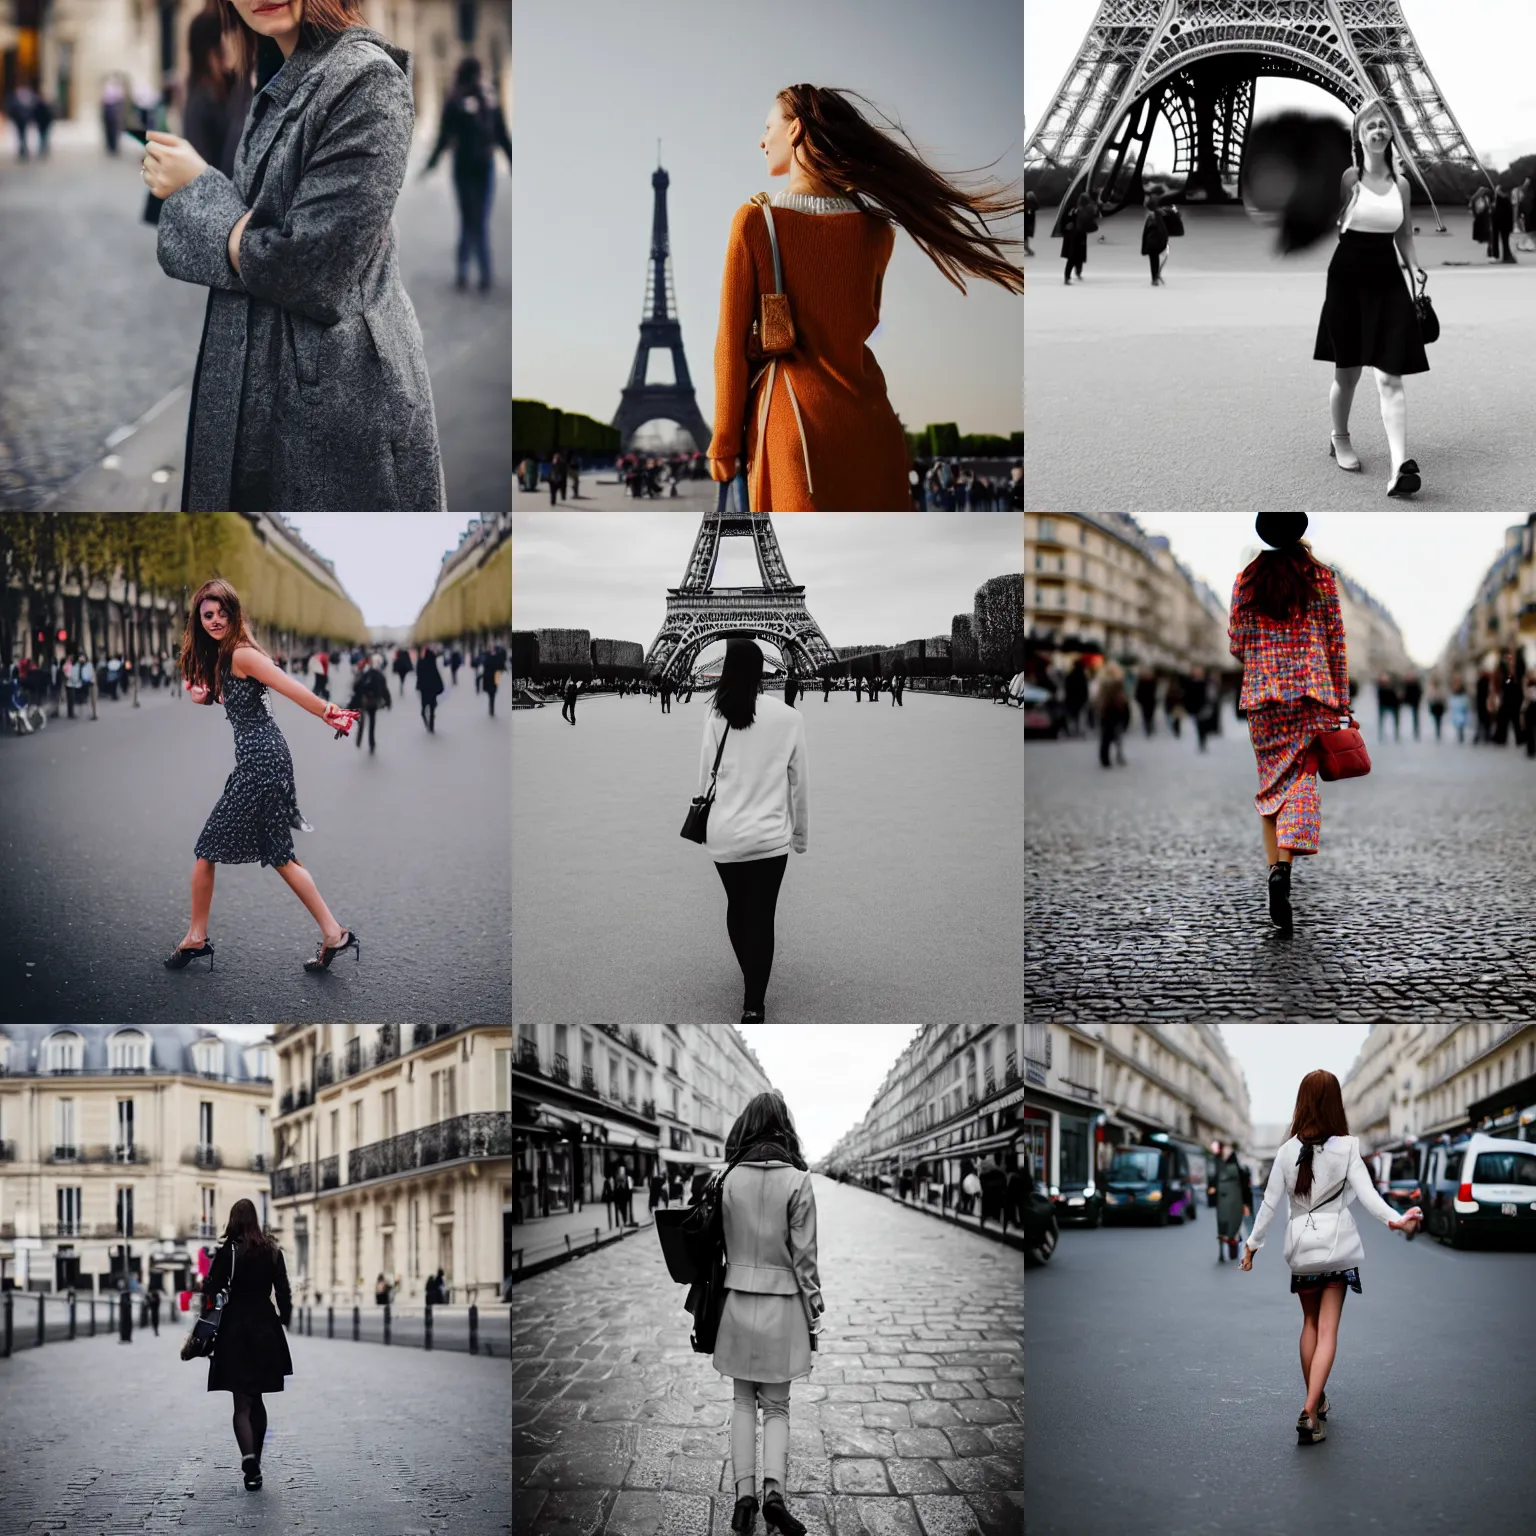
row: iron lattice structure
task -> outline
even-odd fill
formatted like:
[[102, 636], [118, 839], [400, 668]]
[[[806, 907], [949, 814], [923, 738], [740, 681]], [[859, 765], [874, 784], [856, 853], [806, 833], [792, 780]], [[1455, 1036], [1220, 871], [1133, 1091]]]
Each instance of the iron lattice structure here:
[[1176, 149], [1175, 178], [1184, 178], [1186, 199], [1220, 201], [1236, 198], [1257, 77], [1265, 74], [1305, 80], [1333, 94], [1353, 112], [1373, 97], [1381, 97], [1394, 121], [1404, 168], [1429, 197], [1465, 201], [1469, 180], [1490, 180], [1432, 75], [1397, 0], [1103, 0], [1077, 55], [1025, 149], [1025, 175], [1045, 199], [1067, 206], [1086, 188], [1093, 188], [1106, 214], [1142, 197], [1142, 174], [1154, 124], [1161, 115], [1172, 128]]
[[[672, 421], [692, 435], [697, 449], [705, 452], [712, 437], [696, 401], [677, 316], [671, 266], [667, 211], [668, 173], [659, 166], [651, 178], [654, 196], [653, 221], [645, 296], [636, 355], [612, 425], [621, 432], [621, 445], [627, 449], [641, 425], [656, 419]], [[668, 385], [646, 382], [650, 352], [657, 349], [671, 352], [674, 382]]]
[[[791, 580], [767, 512], [704, 514], [681, 585], [667, 590], [667, 615], [645, 658], [648, 675], [679, 681], [691, 675], [698, 656], [714, 641], [736, 638], [767, 639], [805, 677], [837, 662], [837, 657], [804, 603], [804, 588]], [[712, 585], [722, 537], [751, 537], [762, 581], [762, 588], [720, 588]]]

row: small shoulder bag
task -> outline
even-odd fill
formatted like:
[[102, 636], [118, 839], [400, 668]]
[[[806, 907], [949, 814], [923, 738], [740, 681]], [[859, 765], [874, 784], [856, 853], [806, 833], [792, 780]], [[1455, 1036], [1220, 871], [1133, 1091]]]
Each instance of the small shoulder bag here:
[[230, 1246], [231, 1268], [229, 1282], [216, 1294], [213, 1308], [206, 1314], [198, 1319], [182, 1350], [182, 1360], [188, 1360], [197, 1357], [207, 1358], [213, 1355], [224, 1310], [227, 1306], [234, 1273], [236, 1255], [235, 1246], [232, 1242]]
[[769, 235], [774, 275], [774, 292], [759, 294], [759, 310], [748, 336], [748, 356], [751, 361], [760, 361], [792, 351], [796, 344], [796, 335], [789, 297], [783, 286], [781, 262], [769, 196], [760, 192], [749, 200], [762, 208]]
[[1339, 726], [1317, 733], [1309, 750], [1308, 768], [1326, 782], [1368, 775], [1371, 770], [1371, 763], [1362, 733], [1353, 714], [1348, 713], [1348, 726]]
[[706, 842], [708, 815], [715, 796], [717, 775], [730, 722], [726, 721], [725, 728], [722, 733], [712, 773], [710, 787], [706, 796], [696, 796], [692, 798], [680, 836], [700, 844]]

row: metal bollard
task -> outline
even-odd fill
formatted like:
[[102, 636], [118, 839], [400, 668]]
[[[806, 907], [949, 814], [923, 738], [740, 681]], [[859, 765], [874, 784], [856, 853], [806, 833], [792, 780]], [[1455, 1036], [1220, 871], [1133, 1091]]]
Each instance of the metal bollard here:
[[424, 1348], [430, 1351], [433, 1347], [433, 1306], [429, 1301], [425, 1308]]
[[327, 1307], [327, 1337], [334, 1340], [334, 1306], [332, 1305]]
[[37, 1296], [38, 1304], [37, 1333], [36, 1344], [41, 1347], [45, 1341], [45, 1317], [44, 1294], [40, 1291]]
[[388, 1346], [391, 1342], [391, 1305], [387, 1301], [384, 1306], [383, 1323], [384, 1323], [383, 1342]]
[[479, 1354], [478, 1341], [478, 1307], [472, 1303], [469, 1309], [469, 1354], [474, 1355]]
[[359, 1307], [355, 1305], [353, 1309], [353, 1342], [360, 1341], [360, 1311]]
[[13, 1294], [10, 1290], [6, 1290], [3, 1297], [4, 1327], [4, 1357], [8, 1358], [12, 1355], [13, 1341]]
[[73, 1341], [76, 1337], [76, 1299], [72, 1291], [68, 1294], [69, 1317], [69, 1327], [68, 1338]]

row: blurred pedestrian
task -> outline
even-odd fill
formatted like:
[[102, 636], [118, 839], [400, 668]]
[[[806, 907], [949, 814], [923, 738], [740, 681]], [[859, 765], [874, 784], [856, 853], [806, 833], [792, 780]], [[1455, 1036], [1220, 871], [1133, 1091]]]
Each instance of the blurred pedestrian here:
[[663, 675], [660, 682], [661, 713], [665, 714], [671, 712], [671, 701], [673, 694], [673, 686], [671, 680], [667, 676]]
[[5, 99], [4, 112], [16, 130], [18, 145], [17, 160], [30, 160], [28, 131], [32, 122], [37, 95], [27, 83], [21, 82], [15, 86]]
[[397, 648], [391, 669], [397, 678], [399, 688], [403, 697], [406, 677], [412, 674], [414, 668], [408, 651], [404, 648]]
[[457, 674], [463, 664], [464, 660], [461, 650], [455, 647], [449, 656], [448, 663], [450, 669], [452, 685], [456, 688], [457, 684]]
[[1522, 252], [1536, 251], [1536, 208], [1536, 180], [1528, 173], [1519, 187], [1516, 203], [1517, 214], [1521, 237], [1515, 249]]
[[1428, 691], [1428, 710], [1434, 722], [1435, 738], [1438, 743], [1441, 739], [1442, 719], [1446, 712], [1446, 700], [1443, 689], [1437, 678], [1432, 677]]
[[1523, 711], [1522, 726], [1526, 753], [1528, 757], [1536, 758], [1536, 670], [1528, 670], [1524, 673], [1522, 686], [1523, 700]]
[[575, 715], [575, 708], [579, 691], [578, 686], [574, 678], [568, 678], [563, 694], [562, 719], [567, 719], [574, 726], [576, 722]]
[[1169, 239], [1166, 222], [1159, 208], [1156, 192], [1148, 188], [1143, 201], [1145, 213], [1141, 244], [1141, 254], [1148, 258], [1151, 275], [1151, 286], [1165, 285], [1161, 273], [1165, 253], [1168, 247]]
[[1113, 749], [1119, 765], [1124, 767], [1123, 734], [1130, 721], [1130, 707], [1123, 668], [1110, 658], [1099, 669], [1094, 692], [1094, 707], [1099, 723], [1100, 738], [1099, 757], [1102, 768], [1111, 768], [1110, 754]]
[[604, 1204], [607, 1218], [607, 1227], [610, 1231], [615, 1224], [615, 1197], [613, 1176], [611, 1169], [605, 1172], [602, 1189], [602, 1200]]
[[824, 703], [829, 701], [832, 682], [830, 672], [824, 674], [823, 678], [824, 688]]
[[1493, 239], [1490, 243], [1490, 253], [1497, 256], [1501, 264], [1517, 264], [1517, 259], [1510, 251], [1510, 236], [1515, 226], [1514, 206], [1509, 188], [1501, 186], [1497, 190], [1492, 212], [1492, 225]]
[[1078, 655], [1066, 676], [1064, 688], [1065, 717], [1069, 736], [1076, 737], [1081, 734], [1081, 717], [1089, 696], [1089, 677], [1083, 658]]
[[670, 1173], [668, 1184], [668, 1191], [671, 1202], [681, 1204], [683, 1197], [683, 1183], [680, 1172], [674, 1167]]
[[435, 715], [438, 697], [443, 693], [443, 685], [437, 666], [435, 654], [429, 646], [421, 651], [416, 667], [417, 688], [421, 703], [421, 716], [430, 734], [435, 732]]
[[450, 143], [453, 149], [452, 173], [459, 218], [456, 289], [465, 290], [472, 256], [480, 271], [479, 291], [486, 292], [492, 285], [492, 266], [489, 231], [491, 209], [494, 198], [496, 148], [504, 149], [510, 171], [512, 148], [502, 108], [491, 89], [483, 82], [481, 60], [470, 55], [458, 63], [454, 84], [444, 102], [437, 141], [421, 174], [428, 175]]
[[1021, 1232], [1024, 1224], [1025, 1180], [1022, 1169], [1016, 1161], [1008, 1173], [1007, 1182], [1008, 1218]]
[[1420, 740], [1420, 708], [1423, 696], [1423, 684], [1417, 673], [1411, 675], [1404, 681], [1401, 691], [1401, 702], [1411, 713], [1413, 740]]
[[1220, 1263], [1229, 1258], [1236, 1260], [1243, 1218], [1251, 1215], [1253, 1200], [1251, 1178], [1248, 1169], [1238, 1161], [1238, 1144], [1230, 1143], [1224, 1146], [1215, 1168], [1218, 1251]]
[[1031, 242], [1034, 238], [1039, 204], [1038, 196], [1033, 189], [1027, 189], [1025, 195], [1025, 230], [1024, 237], [1025, 243], [1024, 254], [1026, 257], [1035, 255]]
[[55, 116], [54, 110], [45, 93], [36, 96], [33, 108], [33, 122], [37, 130], [39, 158], [46, 160], [49, 156], [48, 136]]
[[1394, 725], [1395, 739], [1400, 742], [1400, 696], [1389, 674], [1381, 673], [1378, 678], [1376, 685], [1378, 708], [1378, 741], [1384, 743], [1385, 737], [1384, 731], [1386, 719], [1390, 715]]
[[317, 697], [330, 701], [329, 678], [330, 660], [328, 654], [322, 651], [314, 659], [314, 667], [312, 688]]
[[989, 1218], [1003, 1225], [1007, 1182], [1006, 1175], [990, 1153], [984, 1160], [978, 1173], [981, 1195], [981, 1223], [983, 1227]]
[[653, 1214], [659, 1204], [665, 1204], [665, 1192], [663, 1180], [659, 1174], [653, 1172], [648, 1179], [649, 1193], [649, 1211]]
[[979, 1174], [973, 1166], [962, 1178], [962, 1189], [965, 1195], [963, 1214], [977, 1214], [977, 1204], [982, 1192], [982, 1186]]
[[156, 1287], [150, 1290], [148, 1294], [148, 1311], [150, 1323], [154, 1336], [158, 1338], [158, 1327], [161, 1303], [162, 1298], [160, 1289]]
[[382, 1306], [389, 1300], [389, 1289], [384, 1275], [380, 1273], [377, 1280], [375, 1294], [375, 1304]]
[[488, 713], [490, 718], [494, 718], [496, 696], [501, 675], [506, 667], [506, 651], [499, 646], [492, 650], [487, 651], [481, 689], [488, 699]]
[[1458, 744], [1465, 744], [1465, 731], [1471, 719], [1472, 706], [1463, 681], [1458, 676], [1451, 694], [1448, 705], [1448, 713], [1451, 726], [1456, 731]]
[[379, 708], [391, 709], [392, 704], [382, 655], [377, 655], [364, 661], [360, 670], [355, 669], [353, 690], [348, 708], [359, 712], [357, 747], [361, 750], [364, 734], [368, 735], [368, 752], [373, 755], [376, 743], [376, 716]]
[[1229, 624], [1229, 648], [1245, 669], [1239, 703], [1246, 712], [1260, 783], [1254, 806], [1260, 816], [1267, 862], [1270, 918], [1283, 932], [1292, 929], [1291, 861], [1318, 852], [1321, 816], [1313, 744], [1318, 733], [1336, 727], [1339, 714], [1347, 709], [1347, 648], [1333, 571], [1314, 557], [1304, 535], [1308, 521], [1306, 513], [1259, 513], [1255, 526], [1260, 539], [1270, 546], [1247, 566], [1234, 583]]
[[119, 1303], [119, 1342], [131, 1343], [133, 1330], [131, 1287], [126, 1279], [119, 1281], [120, 1288]]
[[904, 1168], [900, 1171], [899, 1186], [900, 1196], [904, 1203], [910, 1198], [912, 1187], [912, 1178], [909, 1170]]
[[1158, 695], [1158, 682], [1155, 672], [1148, 668], [1144, 668], [1139, 672], [1135, 687], [1135, 696], [1137, 705], [1142, 715], [1145, 735], [1150, 738], [1153, 734]]
[[864, 685], [863, 674], [858, 674], [855, 679], [856, 702], [863, 702], [863, 689]]
[[100, 105], [106, 152], [112, 156], [119, 155], [119, 143], [122, 130], [126, 92], [121, 73], [114, 71], [107, 74], [103, 81], [100, 97]]

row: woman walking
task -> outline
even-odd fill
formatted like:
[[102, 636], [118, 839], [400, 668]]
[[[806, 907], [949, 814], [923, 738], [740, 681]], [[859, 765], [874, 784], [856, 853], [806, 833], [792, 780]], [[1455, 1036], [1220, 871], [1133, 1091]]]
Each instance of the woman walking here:
[[1254, 806], [1260, 815], [1268, 866], [1269, 911], [1272, 921], [1285, 932], [1292, 930], [1291, 869], [1293, 858], [1317, 853], [1320, 834], [1320, 805], [1312, 747], [1318, 732], [1331, 729], [1350, 710], [1346, 645], [1336, 583], [1331, 569], [1316, 560], [1304, 535], [1308, 522], [1306, 513], [1259, 513], [1255, 525], [1259, 538], [1271, 546], [1244, 569], [1234, 585], [1229, 624], [1229, 648], [1244, 667], [1240, 707], [1245, 710], [1260, 783]]
[[825, 1310], [817, 1263], [816, 1203], [811, 1179], [788, 1105], [776, 1089], [754, 1096], [734, 1123], [726, 1140], [725, 1157], [732, 1166], [723, 1179], [720, 1204], [726, 1259], [726, 1294], [713, 1356], [714, 1368], [735, 1383], [730, 1441], [736, 1501], [731, 1523], [732, 1532], [753, 1532], [759, 1507], [755, 1484], [758, 1408], [762, 1410], [763, 1517], [766, 1525], [790, 1536], [804, 1536], [805, 1526], [789, 1512], [784, 1502], [789, 1438], [789, 1402], [791, 1381], [810, 1375], [814, 1359], [812, 1337]]
[[437, 142], [421, 175], [428, 175], [451, 142], [453, 149], [452, 174], [460, 224], [457, 257], [456, 289], [467, 290], [471, 254], [479, 266], [479, 292], [486, 292], [492, 285], [492, 264], [488, 223], [494, 197], [496, 148], [502, 148], [511, 166], [512, 148], [501, 107], [494, 94], [482, 82], [481, 60], [471, 56], [460, 60], [452, 90], [444, 102]]
[[[284, 1259], [274, 1240], [262, 1229], [253, 1201], [241, 1198], [232, 1205], [223, 1239], [201, 1288], [203, 1314], [209, 1312], [219, 1291], [228, 1288], [228, 1302], [222, 1314], [209, 1371], [207, 1391], [233, 1394], [233, 1428], [242, 1459], [244, 1486], [253, 1492], [262, 1486], [261, 1461], [269, 1422], [262, 1395], [285, 1391], [284, 1378], [294, 1373], [284, 1330], [291, 1324], [292, 1299]], [[190, 1358], [184, 1346], [182, 1359]]]
[[236, 765], [197, 842], [191, 884], [191, 917], [186, 935], [164, 965], [178, 971], [196, 957], [207, 955], [213, 968], [214, 947], [206, 934], [217, 864], [258, 862], [274, 867], [319, 924], [322, 936], [314, 958], [303, 963], [307, 971], [327, 970], [336, 955], [349, 948], [361, 952], [356, 933], [337, 924], [310, 875], [293, 854], [292, 829], [310, 830], [297, 805], [292, 762], [287, 743], [271, 712], [269, 689], [284, 694], [344, 736], [358, 719], [357, 712], [326, 703], [280, 669], [249, 635], [237, 592], [227, 583], [217, 578], [204, 583], [194, 597], [181, 646], [179, 666], [186, 691], [197, 704], [223, 703], [235, 737]]
[[727, 894], [727, 931], [745, 984], [741, 1023], [765, 1021], [765, 996], [773, 961], [775, 909], [790, 850], [804, 854], [808, 844], [808, 785], [804, 714], [761, 692], [764, 654], [750, 639], [729, 641], [712, 707], [705, 714], [697, 794], [705, 797], [713, 779], [716, 794], [708, 816], [706, 845]]
[[1164, 285], [1161, 270], [1169, 241], [1166, 223], [1158, 207], [1156, 194], [1148, 189], [1144, 199], [1145, 215], [1141, 246], [1141, 253], [1149, 258], [1152, 286]]
[[1129, 697], [1125, 684], [1125, 672], [1118, 663], [1111, 659], [1105, 661], [1099, 671], [1094, 687], [1094, 705], [1100, 731], [1099, 756], [1102, 767], [1111, 768], [1111, 749], [1115, 752], [1119, 766], [1125, 766], [1123, 736], [1131, 718]]
[[419, 322], [401, 279], [393, 217], [408, 162], [415, 114], [409, 54], [363, 24], [363, 0], [215, 0], [244, 81], [256, 76], [256, 91], [229, 177], [182, 137], [151, 130], [141, 176], [163, 205], [158, 222], [158, 257], [166, 275], [210, 290], [188, 421], [181, 510], [442, 510], [446, 504], [433, 398]]
[[1334, 379], [1330, 389], [1331, 453], [1341, 470], [1356, 472], [1363, 467], [1350, 442], [1349, 420], [1355, 389], [1365, 365], [1375, 370], [1381, 414], [1392, 456], [1387, 495], [1414, 494], [1421, 486], [1420, 468], [1407, 456], [1404, 375], [1429, 371], [1414, 302], [1399, 267], [1399, 254], [1425, 284], [1428, 275], [1418, 264], [1414, 240], [1409, 182], [1394, 163], [1392, 122], [1380, 100], [1369, 101], [1355, 117], [1352, 136], [1354, 165], [1342, 174], [1340, 239], [1328, 268], [1326, 294], [1317, 332], [1313, 358], [1334, 364]]
[[1318, 1443], [1326, 1438], [1325, 1422], [1330, 1406], [1324, 1389], [1336, 1356], [1338, 1329], [1347, 1288], [1363, 1295], [1360, 1272], [1365, 1250], [1350, 1206], [1355, 1203], [1390, 1228], [1414, 1235], [1422, 1213], [1416, 1205], [1401, 1216], [1381, 1198], [1360, 1155], [1358, 1138], [1350, 1136], [1339, 1081], [1331, 1072], [1318, 1069], [1306, 1075], [1299, 1084], [1290, 1135], [1275, 1156], [1261, 1210], [1246, 1244], [1240, 1268], [1249, 1271], [1284, 1193], [1289, 1205], [1283, 1256], [1291, 1272], [1290, 1290], [1299, 1297], [1304, 1317], [1299, 1350], [1307, 1397], [1296, 1425], [1300, 1444]]
[[1238, 1146], [1234, 1143], [1227, 1145], [1215, 1171], [1218, 1249], [1219, 1262], [1225, 1262], [1228, 1256], [1236, 1260], [1242, 1221], [1252, 1213], [1252, 1185], [1249, 1170], [1238, 1161]]
[[428, 647], [421, 652], [416, 667], [417, 686], [421, 702], [421, 716], [430, 734], [435, 732], [435, 713], [437, 700], [444, 690], [442, 680], [437, 665], [435, 653]]
[[[866, 341], [879, 323], [883, 278], [900, 225], [963, 294], [966, 273], [1022, 294], [1022, 269], [1003, 254], [1013, 241], [990, 232], [987, 224], [1022, 212], [1023, 198], [1010, 186], [962, 189], [860, 114], [847, 92], [798, 83], [777, 93], [760, 141], [769, 177], [789, 176], [785, 192], [759, 195], [738, 210], [729, 233], [715, 354], [716, 408], [709, 458], [712, 479], [730, 483], [745, 457], [752, 510], [911, 511], [906, 437], [888, 398], [884, 376]], [[788, 295], [787, 326], [771, 297], [779, 291]]]

